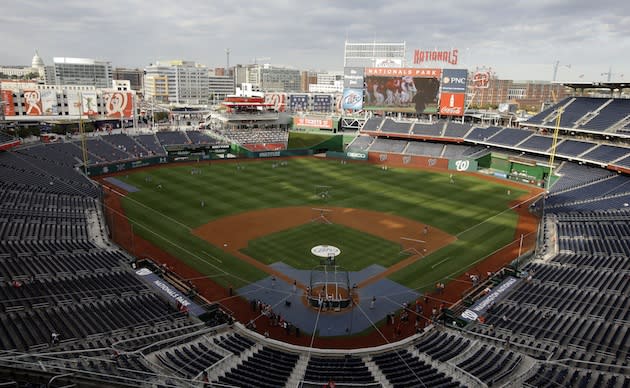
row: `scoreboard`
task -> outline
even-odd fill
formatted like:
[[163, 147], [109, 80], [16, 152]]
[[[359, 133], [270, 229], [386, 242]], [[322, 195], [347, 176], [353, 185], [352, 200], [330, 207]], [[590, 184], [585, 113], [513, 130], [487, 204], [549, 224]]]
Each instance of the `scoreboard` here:
[[331, 95], [314, 95], [313, 97], [312, 110], [315, 112], [323, 112], [325, 113], [332, 112], [333, 99]]
[[293, 94], [289, 96], [289, 109], [292, 111], [307, 111], [309, 104], [309, 96], [305, 94]]

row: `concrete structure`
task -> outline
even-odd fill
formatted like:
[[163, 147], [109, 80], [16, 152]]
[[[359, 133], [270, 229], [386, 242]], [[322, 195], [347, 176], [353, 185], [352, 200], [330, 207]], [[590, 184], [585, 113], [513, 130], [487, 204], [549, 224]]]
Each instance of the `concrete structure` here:
[[113, 80], [125, 80], [129, 81], [131, 89], [140, 92], [143, 90], [144, 70], [135, 68], [134, 69], [126, 68], [115, 68], [113, 72]]
[[254, 87], [266, 92], [298, 92], [302, 91], [302, 75], [300, 70], [273, 66], [269, 64], [252, 64], [248, 65], [237, 65], [234, 69], [234, 77], [236, 85], [240, 85], [244, 83], [252, 84]]
[[313, 93], [342, 93], [344, 88], [343, 81], [335, 81], [334, 84], [319, 84], [321, 83], [314, 84], [310, 84], [309, 87], [308, 92]]
[[[208, 73], [208, 82], [209, 98], [210, 102], [215, 103], [222, 101], [227, 95], [235, 94], [235, 87], [234, 78], [230, 76], [225, 75], [225, 72], [223, 68], [217, 68], [219, 69], [209, 70]], [[217, 70], [221, 70], [218, 73]]]
[[301, 91], [304, 92], [308, 92], [309, 90], [309, 85], [313, 84], [317, 84], [317, 73], [312, 71], [302, 71], [301, 76]]
[[265, 65], [261, 66], [256, 66], [249, 72], [257, 75], [253, 78], [258, 78], [260, 87], [264, 91], [275, 92], [297, 92], [301, 90], [301, 75], [299, 70], [286, 68], [276, 67], [269, 65]]
[[346, 41], [344, 53], [344, 67], [406, 67], [406, 42], [350, 42]]
[[97, 120], [129, 118], [133, 117], [136, 97], [135, 92], [122, 89], [128, 85], [128, 81], [119, 81], [121, 89], [107, 88], [96, 88], [90, 85], [43, 85], [35, 82], [17, 81], [1, 81], [0, 88], [3, 92], [10, 91], [9, 96], [2, 95], [3, 102], [11, 104], [12, 108], [5, 117], [7, 121], [26, 122], [37, 122], [47, 120], [77, 120], [81, 115], [84, 119]]
[[28, 75], [34, 73], [38, 71], [30, 67], [20, 66], [2, 66], [0, 69], [0, 78], [23, 78]]
[[45, 65], [42, 59], [36, 51], [32, 59], [30, 67], [26, 66], [0, 66], [0, 74], [4, 75], [4, 77], [17, 78], [23, 78], [31, 75], [36, 74], [36, 77], [43, 78]]
[[307, 91], [313, 93], [342, 93], [344, 84], [343, 80], [344, 78], [343, 72], [327, 71], [329, 72], [320, 72], [315, 74], [316, 83], [310, 83], [308, 86]]
[[163, 103], [186, 105], [207, 105], [209, 97], [209, 80], [208, 69], [204, 66], [190, 61], [176, 60], [165, 62], [157, 62], [145, 68], [144, 89], [145, 99]]
[[233, 77], [236, 85], [242, 85], [243, 83], [247, 83], [247, 66], [246, 66], [239, 64], [232, 68]]
[[469, 82], [469, 88], [468, 95], [471, 97], [470, 102], [470, 107], [489, 108], [495, 108], [504, 103], [516, 103], [519, 109], [525, 109], [529, 111], [539, 111], [543, 103], [558, 101], [569, 95], [566, 89], [563, 85], [546, 81], [526, 81], [506, 80], [491, 78], [486, 89], [471, 89], [471, 82]]
[[316, 74], [317, 84], [324, 85], [333, 85], [337, 82], [339, 81], [343, 81], [344, 76], [342, 72], [330, 71], [328, 72], [321, 72]]
[[127, 91], [132, 90], [130, 81], [128, 80], [113, 80], [112, 84], [112, 88], [119, 91]]
[[[52, 69], [46, 66], [46, 81], [54, 79], [54, 84], [59, 85], [86, 85], [93, 86], [97, 88], [107, 88], [111, 86], [113, 78], [112, 75], [112, 67], [110, 62], [86, 58], [54, 57]], [[53, 74], [48, 74], [49, 69], [53, 71]]]

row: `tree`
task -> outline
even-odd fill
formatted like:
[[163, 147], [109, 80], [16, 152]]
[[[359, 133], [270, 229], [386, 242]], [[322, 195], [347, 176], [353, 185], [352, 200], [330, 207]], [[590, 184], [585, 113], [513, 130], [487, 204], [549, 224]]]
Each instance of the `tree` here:
[[154, 120], [155, 122], [159, 122], [168, 120], [168, 112], [154, 112]]
[[26, 74], [21, 78], [26, 79], [34, 79], [39, 78], [39, 73], [37, 72], [30, 72]]

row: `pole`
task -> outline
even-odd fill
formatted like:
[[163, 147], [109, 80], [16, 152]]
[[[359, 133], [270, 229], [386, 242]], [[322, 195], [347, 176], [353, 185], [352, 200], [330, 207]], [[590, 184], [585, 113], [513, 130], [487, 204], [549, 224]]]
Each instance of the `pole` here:
[[[134, 240], [134, 227], [133, 222], [130, 222], [131, 234], [131, 251], [134, 257], [137, 256], [136, 254]], [[522, 241], [522, 235], [521, 237], [521, 243]], [[520, 254], [519, 255], [520, 257]]]
[[86, 137], [84, 128], [83, 123], [83, 102], [82, 93], [79, 92], [79, 101], [80, 99], [79, 107], [80, 111], [79, 112], [79, 128], [81, 139], [82, 150], [82, 154], [84, 165], [84, 173], [87, 177], [88, 173], [87, 169], [88, 161], [88, 155]]
[[339, 299], [338, 285], [337, 272], [337, 268], [335, 265], [335, 298], [338, 299]]
[[557, 147], [557, 143], [560, 125], [561, 117], [563, 113], [563, 108], [559, 108], [556, 120], [556, 126], [554, 132], [551, 150], [549, 162], [549, 171], [547, 179], [546, 192], [549, 193], [553, 169], [553, 165], [555, 158], [556, 151]]
[[137, 104], [136, 94], [134, 93], [132, 97], [132, 122], [133, 130], [134, 134], [136, 134], [138, 122], [137, 121], [137, 113], [136, 102]]
[[520, 240], [519, 249], [518, 253], [518, 257], [522, 256], [521, 255], [522, 250], [523, 242], [524, 235], [522, 234], [521, 233]]
[[324, 265], [325, 277], [325, 288], [324, 286], [326, 296], [327, 298], [328, 292], [328, 276], [327, 265]]

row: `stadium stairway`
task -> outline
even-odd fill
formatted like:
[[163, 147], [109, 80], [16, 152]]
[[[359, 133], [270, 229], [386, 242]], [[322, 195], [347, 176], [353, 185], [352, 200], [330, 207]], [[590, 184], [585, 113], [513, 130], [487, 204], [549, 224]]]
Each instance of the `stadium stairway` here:
[[217, 382], [223, 377], [224, 377], [231, 371], [239, 367], [240, 365], [259, 351], [262, 350], [263, 346], [261, 343], [257, 343], [250, 348], [245, 350], [239, 355], [235, 355], [227, 359], [213, 371], [214, 381]]
[[290, 376], [289, 377], [285, 386], [285, 388], [291, 388], [298, 387], [301, 381], [303, 380], [306, 370], [310, 356], [305, 353], [301, 353]]
[[425, 363], [448, 376], [462, 385], [472, 388], [485, 388], [486, 386], [483, 382], [473, 375], [457, 367], [449, 362], [439, 362], [423, 352], [418, 351], [418, 348], [413, 347], [406, 349], [413, 355]]
[[372, 359], [372, 358], [367, 356], [363, 357], [363, 361], [372, 375], [376, 381], [381, 383], [382, 388], [393, 388], [393, 386], [387, 379], [385, 375], [376, 363]]

